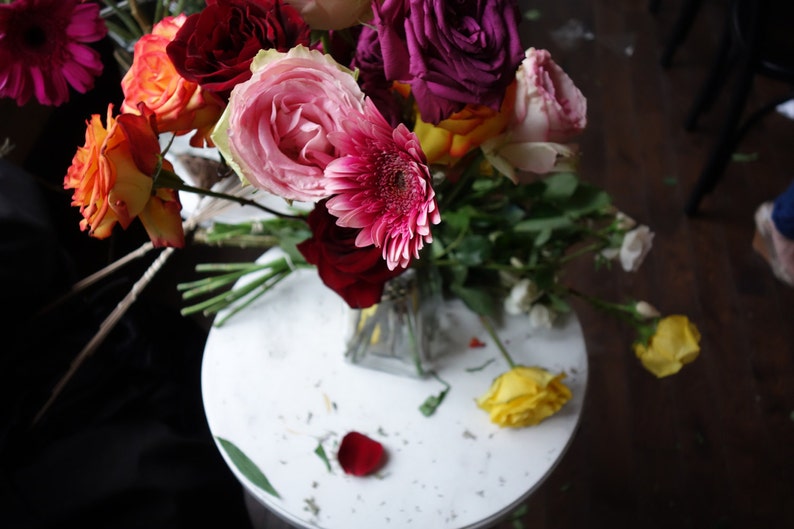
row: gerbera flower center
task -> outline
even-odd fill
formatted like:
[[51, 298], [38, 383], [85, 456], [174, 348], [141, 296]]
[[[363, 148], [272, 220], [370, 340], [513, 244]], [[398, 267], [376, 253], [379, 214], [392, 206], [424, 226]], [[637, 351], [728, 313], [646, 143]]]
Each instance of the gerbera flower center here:
[[409, 211], [416, 203], [419, 193], [411, 177], [413, 173], [413, 167], [397, 153], [384, 153], [381, 158], [377, 170], [378, 178], [377, 187], [388, 209], [399, 212]]
[[42, 27], [34, 25], [27, 28], [23, 31], [22, 38], [25, 45], [30, 48], [37, 49], [43, 47], [47, 40], [45, 31]]

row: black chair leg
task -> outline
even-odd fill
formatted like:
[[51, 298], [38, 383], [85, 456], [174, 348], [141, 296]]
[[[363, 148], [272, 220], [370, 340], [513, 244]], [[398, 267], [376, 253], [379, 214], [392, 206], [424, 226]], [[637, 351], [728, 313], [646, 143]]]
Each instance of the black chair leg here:
[[739, 132], [746, 133], [746, 127], [739, 128], [740, 121], [753, 83], [754, 71], [752, 60], [748, 58], [743, 64], [739, 73], [725, 121], [715, 144], [694, 188], [685, 205], [685, 213], [690, 216], [695, 215], [704, 196], [711, 192], [722, 177], [736, 147], [740, 139]]
[[719, 45], [709, 73], [694, 100], [684, 122], [684, 130], [691, 131], [695, 129], [699, 117], [711, 108], [720, 90], [725, 84], [736, 61], [733, 46], [732, 33], [729, 17], [726, 17], [726, 23], [721, 36]]
[[661, 67], [669, 68], [671, 64], [674, 53], [687, 36], [694, 22], [694, 20], [702, 5], [702, 0], [685, 0], [683, 5], [682, 5], [671, 34], [667, 41], [662, 53], [660, 60]]

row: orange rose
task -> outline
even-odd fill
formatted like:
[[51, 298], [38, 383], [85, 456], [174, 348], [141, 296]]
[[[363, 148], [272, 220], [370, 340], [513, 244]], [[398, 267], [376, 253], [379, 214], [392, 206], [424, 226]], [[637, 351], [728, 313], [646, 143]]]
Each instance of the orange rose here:
[[501, 133], [506, 127], [512, 112], [512, 104], [514, 100], [515, 84], [508, 87], [508, 93], [499, 112], [483, 105], [468, 105], [462, 110], [453, 114], [448, 118], [440, 122], [437, 126], [424, 122], [417, 112], [414, 130], [427, 157], [428, 163], [452, 164], [473, 149], [477, 148], [485, 141]]
[[154, 112], [159, 132], [168, 131], [181, 135], [195, 130], [196, 134], [190, 139], [191, 146], [200, 147], [205, 144], [212, 145], [209, 136], [225, 105], [219, 97], [200, 88], [198, 84], [185, 80], [177, 72], [166, 52], [166, 47], [174, 38], [177, 32], [187, 18], [184, 14], [174, 17], [166, 17], [154, 26], [151, 34], [144, 35], [135, 43], [133, 64], [122, 79], [121, 84], [125, 99], [122, 105], [122, 112], [138, 114], [138, 103], [143, 103]]
[[[160, 157], [160, 147], [151, 123], [146, 117], [133, 114], [122, 114], [114, 119], [112, 103], [107, 110], [107, 130], [102, 124], [100, 115], [94, 113], [87, 125], [85, 146], [78, 148], [64, 180], [64, 189], [73, 189], [72, 206], [79, 206], [83, 219], [80, 223], [81, 231], [89, 230], [89, 235], [101, 239], [109, 237], [116, 222], [126, 229], [135, 217], [139, 217], [155, 246], [184, 247], [184, 235], [180, 213], [181, 207], [177, 193], [174, 189], [158, 188], [154, 191], [154, 176]], [[163, 161], [163, 169], [173, 171], [172, 166], [167, 161]]]

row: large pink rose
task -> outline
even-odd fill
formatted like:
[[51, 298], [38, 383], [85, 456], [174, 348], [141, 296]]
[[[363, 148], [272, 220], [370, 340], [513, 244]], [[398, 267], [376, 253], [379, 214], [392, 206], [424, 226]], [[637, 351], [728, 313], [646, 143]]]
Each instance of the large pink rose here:
[[552, 59], [548, 51], [531, 48], [525, 52], [525, 58], [517, 72], [515, 98], [513, 114], [504, 133], [483, 143], [482, 148], [485, 155], [498, 170], [517, 182], [519, 178], [516, 171], [543, 174], [556, 171], [567, 171], [575, 168], [578, 155], [578, 145], [568, 143], [586, 127], [586, 99], [570, 78]]
[[328, 138], [328, 134], [342, 129], [342, 121], [362, 112], [364, 96], [351, 72], [323, 53], [299, 46], [284, 54], [273, 50], [263, 51], [253, 60], [251, 78], [235, 87], [230, 96], [229, 103], [211, 137], [227, 161], [240, 177], [256, 187], [290, 200], [313, 202], [328, 196], [323, 172], [326, 166], [340, 154]]

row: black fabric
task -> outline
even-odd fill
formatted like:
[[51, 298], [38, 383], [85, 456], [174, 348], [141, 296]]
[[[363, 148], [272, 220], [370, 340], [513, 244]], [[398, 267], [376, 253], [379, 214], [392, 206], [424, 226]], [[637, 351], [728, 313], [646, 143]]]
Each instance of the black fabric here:
[[86, 528], [198, 528], [203, 527], [250, 528], [241, 488], [220, 456], [206, 425], [200, 396], [200, 364], [206, 333], [201, 327], [172, 309], [143, 298], [136, 302], [99, 348], [78, 371], [46, 414], [33, 426], [31, 422], [59, 378], [138, 277], [123, 272], [46, 313], [37, 314], [42, 305], [74, 280], [71, 273], [74, 256], [59, 245], [29, 174], [3, 162], [0, 173], [0, 275], [4, 310], [0, 370], [0, 527], [11, 529], [76, 527]]

